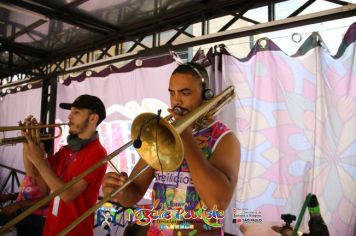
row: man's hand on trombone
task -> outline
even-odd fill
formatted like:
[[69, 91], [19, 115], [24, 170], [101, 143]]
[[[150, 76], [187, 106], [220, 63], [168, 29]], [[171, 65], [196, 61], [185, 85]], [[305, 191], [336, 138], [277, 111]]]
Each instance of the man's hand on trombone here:
[[[130, 207], [136, 204], [140, 201], [146, 192], [150, 184], [154, 177], [154, 169], [148, 166], [146, 162], [141, 158], [131, 172], [129, 178], [126, 172], [115, 173], [111, 172], [106, 174], [103, 181], [103, 192], [105, 197], [110, 196], [112, 201], [121, 205], [125, 207]], [[114, 196], [112, 196], [114, 192], [120, 191]]]
[[[102, 186], [103, 186], [102, 191], [103, 189], [104, 196], [106, 196], [110, 194], [115, 190], [119, 188], [127, 181], [128, 177], [127, 173], [123, 172], [118, 173], [114, 172], [110, 172], [105, 175]], [[123, 194], [123, 191], [120, 191], [119, 193], [112, 197], [111, 201], [118, 203]]]

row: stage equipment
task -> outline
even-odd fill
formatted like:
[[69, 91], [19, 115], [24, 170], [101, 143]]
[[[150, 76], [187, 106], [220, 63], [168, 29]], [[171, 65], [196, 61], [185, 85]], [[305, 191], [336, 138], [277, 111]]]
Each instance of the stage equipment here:
[[327, 226], [324, 221], [321, 215], [318, 201], [316, 195], [313, 194], [308, 204], [308, 211], [310, 215], [310, 219], [308, 223], [309, 229], [309, 236], [329, 236], [329, 232]]
[[295, 221], [295, 216], [288, 214], [282, 214], [282, 218], [286, 223], [284, 227], [274, 226], [270, 227], [275, 231], [279, 233], [284, 236], [295, 236], [300, 235], [298, 230], [306, 210], [307, 207], [310, 215], [310, 219], [308, 223], [309, 229], [309, 233], [303, 233], [302, 236], [329, 236], [328, 228], [322, 218], [320, 213], [320, 209], [318, 201], [316, 195], [308, 193], [305, 200], [303, 204], [294, 229], [289, 225], [294, 219]]

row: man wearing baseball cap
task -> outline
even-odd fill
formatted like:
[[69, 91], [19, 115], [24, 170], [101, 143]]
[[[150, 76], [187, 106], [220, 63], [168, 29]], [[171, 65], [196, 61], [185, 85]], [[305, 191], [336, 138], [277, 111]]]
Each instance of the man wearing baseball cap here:
[[[61, 103], [59, 106], [64, 109], [70, 110], [68, 117], [69, 133], [67, 140], [68, 145], [62, 147], [54, 156], [50, 157], [46, 160], [40, 158], [42, 154], [38, 147], [33, 141], [30, 136], [25, 133], [24, 134], [28, 141], [24, 145], [24, 155], [28, 161], [28, 164], [37, 169], [40, 175], [35, 178], [42, 178], [47, 184], [50, 190], [54, 191], [60, 188], [65, 184], [98, 162], [107, 155], [106, 151], [100, 142], [96, 128], [106, 117], [106, 113], [104, 104], [98, 97], [85, 94], [75, 99], [73, 103]], [[96, 203], [98, 196], [100, 186], [106, 170], [106, 164], [98, 168], [74, 185], [63, 192], [52, 200], [50, 204], [50, 209], [45, 224], [43, 235], [56, 235], [62, 231], [76, 219]], [[93, 235], [94, 218], [92, 214], [79, 224], [70, 232], [66, 235]], [[31, 115], [24, 120], [25, 125], [37, 123], [38, 122]]]
[[59, 106], [64, 109], [70, 110], [72, 108], [70, 107], [81, 108], [86, 108], [90, 110], [94, 113], [98, 114], [99, 118], [97, 125], [98, 125], [106, 118], [106, 114], [105, 107], [103, 103], [98, 97], [90, 95], [84, 94], [86, 95], [82, 95], [75, 99], [76, 100], [72, 103], [61, 103]]

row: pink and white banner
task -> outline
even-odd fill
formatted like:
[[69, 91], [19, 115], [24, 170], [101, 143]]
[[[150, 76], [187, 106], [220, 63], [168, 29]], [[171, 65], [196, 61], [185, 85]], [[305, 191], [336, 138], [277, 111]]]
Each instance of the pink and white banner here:
[[[355, 60], [356, 44], [356, 24], [353, 24], [345, 36], [337, 57], [332, 57], [325, 46], [321, 47], [315, 34], [303, 46], [304, 54], [293, 57], [289, 57], [268, 39], [266, 48], [261, 48], [258, 43], [247, 60], [242, 61], [229, 55], [222, 54], [222, 88], [234, 83], [238, 97], [235, 103], [235, 114], [234, 119], [237, 129], [237, 135], [241, 143], [242, 152], [235, 204], [231, 210], [238, 212], [237, 223], [251, 225], [251, 218], [264, 222], [280, 220], [281, 214], [290, 213], [298, 217], [307, 193], [314, 193], [319, 201], [322, 216], [328, 227], [330, 235], [355, 235], [356, 219], [356, 68]], [[308, 232], [309, 212], [304, 215], [301, 231]], [[250, 218], [250, 213], [258, 216]]]

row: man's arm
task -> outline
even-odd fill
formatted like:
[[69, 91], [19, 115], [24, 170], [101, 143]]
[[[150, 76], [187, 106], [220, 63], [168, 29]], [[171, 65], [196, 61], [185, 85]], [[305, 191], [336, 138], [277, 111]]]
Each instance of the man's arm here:
[[16, 200], [18, 193], [10, 193], [8, 194], [0, 194], [0, 203], [6, 202], [12, 200]]
[[[112, 201], [116, 202], [123, 206], [128, 207], [132, 206], [142, 199], [154, 177], [154, 169], [150, 167], [133, 181], [125, 188], [112, 198]], [[103, 183], [103, 192], [105, 197], [122, 186], [127, 180], [127, 174], [123, 172], [119, 174], [114, 172], [110, 172], [105, 175]], [[136, 175], [139, 170], [148, 164], [141, 158], [132, 171], [130, 177]]]
[[[48, 161], [41, 157], [41, 151], [40, 147], [33, 142], [29, 136], [25, 134], [27, 140], [26, 147], [28, 151], [27, 155], [28, 159], [33, 165], [41, 176], [43, 180], [53, 192], [60, 188], [66, 184], [63, 180], [54, 173]], [[89, 183], [83, 179], [77, 183], [66, 190], [59, 195], [62, 200], [66, 202], [69, 202], [73, 200], [80, 194], [85, 190]], [[38, 176], [35, 178], [38, 179]]]
[[[49, 188], [47, 184], [39, 173], [35, 167], [28, 158], [28, 153], [27, 146], [24, 145], [23, 152], [23, 161], [26, 174], [31, 180], [34, 184], [38, 186], [41, 191], [41, 192], [46, 194], [49, 192]], [[42, 158], [44, 158], [45, 154], [43, 154], [45, 153], [41, 154]]]
[[23, 162], [26, 175], [30, 177], [32, 179], [36, 177], [34, 173], [35, 168], [32, 163], [28, 160], [27, 155], [28, 157], [28, 150], [27, 145], [23, 145]]
[[227, 208], [231, 200], [237, 182], [240, 159], [240, 143], [234, 134], [230, 132], [221, 139], [209, 160], [204, 157], [189, 129], [188, 129], [181, 134], [184, 145], [185, 154], [185, 158], [189, 167], [195, 187], [201, 199], [207, 206], [210, 210], [217, 206], [217, 209], [223, 210]]
[[[36, 168], [33, 165], [29, 160], [27, 156], [28, 156], [28, 145], [23, 144], [23, 153], [22, 158], [23, 156], [23, 162], [26, 175], [32, 179], [30, 180], [32, 180], [37, 177], [35, 173], [34, 172]], [[20, 120], [19, 125], [22, 126], [34, 126], [38, 124], [37, 121], [33, 119], [33, 116], [29, 116], [24, 120], [23, 124]], [[44, 157], [45, 155], [44, 151], [43, 153], [39, 154]], [[23, 130], [22, 133], [23, 134], [27, 131]]]
[[[13, 203], [6, 206], [2, 209], [2, 214], [3, 214], [9, 217], [16, 215], [18, 212], [23, 211], [24, 211], [32, 206], [42, 198], [38, 198], [40, 199], [27, 200], [19, 201]], [[42, 208], [49, 206], [48, 205], [47, 203], [46, 205], [42, 206]]]

